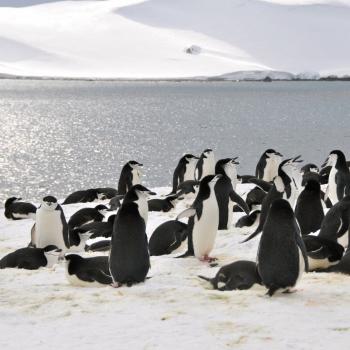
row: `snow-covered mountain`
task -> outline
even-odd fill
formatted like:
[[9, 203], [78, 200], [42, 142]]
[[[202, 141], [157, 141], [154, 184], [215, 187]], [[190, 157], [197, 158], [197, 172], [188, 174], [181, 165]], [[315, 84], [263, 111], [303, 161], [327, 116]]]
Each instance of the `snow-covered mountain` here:
[[264, 78], [268, 73], [272, 78], [311, 77], [334, 75], [341, 76], [350, 75], [350, 1], [317, 0], [113, 0], [0, 0], [0, 73], [4, 74], [57, 77], [120, 78], [142, 79], [191, 78], [219, 77], [223, 79]]

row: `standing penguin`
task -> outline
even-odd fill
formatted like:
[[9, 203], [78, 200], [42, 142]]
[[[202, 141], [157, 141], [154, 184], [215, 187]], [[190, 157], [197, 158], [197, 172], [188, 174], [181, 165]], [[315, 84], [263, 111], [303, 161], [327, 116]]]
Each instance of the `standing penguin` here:
[[350, 195], [350, 172], [346, 160], [345, 156], [343, 152], [339, 150], [333, 150], [329, 155], [326, 161], [322, 167], [332, 166], [329, 176], [327, 190], [326, 194], [330, 199], [333, 205], [337, 203], [346, 195]]
[[212, 149], [207, 149], [205, 150], [204, 150], [200, 157], [196, 166], [195, 173], [195, 178], [197, 181], [201, 181], [205, 176], [210, 175], [214, 175], [215, 173], [215, 160], [214, 153]]
[[119, 195], [123, 195], [127, 193], [130, 188], [134, 185], [140, 184], [141, 182], [141, 169], [143, 165], [143, 164], [137, 162], [132, 160], [132, 161], [127, 162], [122, 169], [119, 180], [118, 185], [118, 193]]
[[305, 188], [300, 194], [298, 198], [295, 210], [295, 214], [299, 224], [302, 235], [307, 235], [310, 233], [318, 231], [320, 229], [324, 214], [321, 197], [321, 190], [319, 182], [314, 180], [310, 179], [306, 184]]
[[256, 178], [261, 179], [267, 182], [271, 182], [277, 176], [278, 168], [282, 160], [282, 154], [279, 153], [272, 149], [269, 149], [264, 152], [260, 158], [256, 168]]
[[188, 228], [188, 249], [186, 253], [179, 257], [185, 257], [194, 255], [202, 261], [212, 261], [213, 258], [208, 257], [214, 246], [216, 236], [219, 222], [219, 209], [214, 189], [215, 185], [222, 175], [209, 175], [202, 179], [197, 197], [191, 207], [180, 213], [177, 219], [178, 220], [184, 217], [189, 217]]
[[37, 209], [33, 204], [25, 202], [21, 202], [21, 198], [13, 197], [6, 199], [5, 205], [5, 209], [4, 214], [6, 218], [14, 220], [17, 220], [30, 218], [35, 219], [35, 215]]
[[331, 241], [336, 242], [346, 247], [348, 243], [348, 232], [350, 225], [350, 196], [345, 196], [327, 212], [322, 222], [320, 231], [318, 236], [322, 238], [327, 239]]
[[50, 245], [55, 245], [64, 252], [70, 248], [70, 239], [68, 226], [61, 206], [57, 203], [57, 199], [52, 196], [47, 196], [43, 198], [41, 205], [36, 212], [36, 219], [35, 224], [32, 229], [32, 237], [31, 244], [38, 248], [44, 248]]
[[147, 208], [147, 199], [149, 190], [134, 189], [138, 197], [137, 201], [125, 200], [119, 210], [114, 224], [111, 243], [111, 247], [109, 257], [109, 269], [115, 286], [118, 287], [125, 283], [129, 286], [135, 283], [143, 282], [147, 275], [150, 265], [150, 261], [146, 231], [146, 222], [143, 211]]
[[257, 258], [257, 268], [263, 284], [268, 290], [268, 295], [271, 296], [278, 290], [289, 292], [297, 283], [301, 277], [303, 272], [308, 270], [308, 263], [305, 246], [301, 237], [299, 228], [292, 209], [290, 205], [286, 200], [278, 199], [273, 202], [266, 220], [259, 246]]
[[195, 169], [197, 162], [199, 158], [191, 154], [185, 154], [179, 161], [178, 165], [175, 169], [173, 176], [173, 186], [171, 194], [176, 194], [177, 191], [179, 187], [179, 185], [186, 181], [194, 181], [194, 177]]
[[242, 208], [248, 215], [249, 209], [245, 201], [234, 191], [232, 183], [232, 179], [230, 176], [234, 174], [232, 170], [237, 163], [235, 159], [227, 158], [218, 161], [215, 168], [215, 173], [221, 175], [221, 178], [217, 182], [215, 186], [215, 194], [217, 199], [219, 210], [219, 221], [218, 230], [225, 230], [229, 229], [232, 223], [233, 213], [233, 207], [235, 203]]

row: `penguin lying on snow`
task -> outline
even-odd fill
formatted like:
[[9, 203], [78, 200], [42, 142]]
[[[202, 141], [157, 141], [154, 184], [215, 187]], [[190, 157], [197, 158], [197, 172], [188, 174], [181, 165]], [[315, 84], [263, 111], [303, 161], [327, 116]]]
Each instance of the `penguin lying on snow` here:
[[116, 196], [118, 195], [118, 191], [116, 189], [108, 187], [104, 188], [96, 188], [97, 193], [101, 195], [101, 199], [111, 199]]
[[336, 265], [342, 258], [344, 252], [344, 248], [339, 244], [333, 241], [328, 240], [317, 236], [308, 235], [302, 237], [306, 248], [308, 259], [309, 267], [309, 271], [313, 271], [328, 268], [329, 266]]
[[160, 211], [164, 212], [168, 212], [173, 209], [174, 209], [178, 201], [183, 199], [184, 198], [177, 196], [179, 195], [172, 195], [162, 199], [152, 199], [148, 200], [148, 210], [151, 211], [155, 211], [159, 212]]
[[[260, 205], [261, 205], [268, 191], [267, 192], [263, 191], [260, 187], [256, 187], [249, 191], [246, 197], [246, 202], [250, 210], [252, 210], [253, 206]], [[254, 180], [252, 179], [248, 180], [250, 181]]]
[[110, 199], [109, 203], [110, 209], [109, 207], [108, 211], [113, 211], [118, 209], [121, 205], [121, 200], [125, 197], [121, 195], [118, 195]]
[[94, 208], [85, 208], [81, 209], [75, 213], [71, 216], [68, 222], [68, 226], [70, 230], [81, 226], [87, 223], [92, 222], [100, 222], [104, 219], [104, 215], [106, 212], [108, 208], [106, 206], [102, 205], [98, 205]]
[[116, 215], [112, 215], [108, 218], [107, 222], [91, 222], [83, 225], [71, 231], [77, 234], [88, 234], [90, 239], [98, 237], [111, 237], [113, 229], [113, 225], [116, 217]]
[[170, 220], [159, 225], [152, 234], [149, 241], [149, 250], [151, 256], [157, 256], [161, 255], [170, 254], [179, 247], [182, 243], [187, 237], [187, 225], [179, 221], [174, 220]]
[[68, 280], [72, 285], [81, 286], [111, 285], [112, 279], [109, 271], [108, 262], [108, 257], [106, 256], [93, 257], [89, 258], [84, 258], [79, 255], [75, 254], [65, 254], [66, 266], [66, 276]]
[[98, 241], [87, 244], [85, 246], [84, 250], [87, 252], [105, 252], [110, 250], [111, 239], [105, 239], [101, 240], [98, 240]]
[[177, 188], [177, 195], [180, 196], [184, 196], [192, 194], [196, 194], [199, 188], [199, 182], [194, 180], [188, 180], [179, 184]]
[[251, 288], [255, 284], [261, 284], [261, 279], [257, 271], [257, 267], [255, 262], [249, 261], [237, 261], [230, 264], [221, 267], [214, 278], [209, 278], [202, 276], [197, 276], [200, 278], [210, 282], [214, 289], [222, 291], [241, 290], [245, 290]]
[[299, 228], [295, 218], [294, 213], [289, 203], [283, 199], [277, 199], [272, 204], [265, 223], [263, 229], [257, 256], [257, 268], [263, 284], [268, 290], [267, 295], [272, 296], [279, 290], [289, 292], [297, 283], [301, 277], [304, 271], [308, 271], [308, 260], [305, 247], [301, 237]]
[[322, 222], [320, 231], [318, 235], [320, 237], [335, 242], [341, 243], [345, 248], [348, 243], [348, 232], [350, 225], [350, 196], [346, 196], [332, 207], [327, 213]]
[[261, 212], [260, 210], [256, 210], [247, 215], [243, 216], [236, 222], [235, 227], [240, 228], [246, 227], [250, 227], [258, 223], [260, 218], [260, 214]]
[[71, 193], [64, 201], [62, 204], [63, 205], [79, 203], [93, 202], [93, 201], [104, 198], [103, 194], [99, 193], [96, 189], [88, 189], [86, 190], [82, 190]]
[[36, 248], [28, 247], [19, 249], [3, 257], [0, 261], [0, 269], [9, 268], [18, 268], [22, 269], [35, 270], [41, 267], [51, 267], [58, 262], [59, 257], [61, 253], [61, 249], [58, 249], [56, 246], [50, 245], [43, 248]]
[[25, 219], [30, 218], [35, 219], [35, 214], [37, 209], [34, 205], [30, 203], [22, 202], [21, 201], [22, 198], [13, 197], [6, 199], [5, 205], [5, 209], [4, 214], [6, 218], [16, 220]]

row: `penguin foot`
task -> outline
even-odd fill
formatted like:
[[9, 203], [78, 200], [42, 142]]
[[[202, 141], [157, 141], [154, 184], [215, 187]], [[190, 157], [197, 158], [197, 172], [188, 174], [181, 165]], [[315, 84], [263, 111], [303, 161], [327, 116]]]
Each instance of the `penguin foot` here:
[[118, 282], [115, 282], [111, 283], [111, 286], [114, 288], [119, 288], [123, 285], [122, 284]]
[[285, 294], [289, 294], [297, 292], [297, 289], [295, 288], [289, 288], [284, 291], [282, 292]]
[[207, 256], [209, 255], [204, 255], [200, 260], [200, 261], [207, 262], [211, 263], [217, 260], [217, 258], [211, 257]]

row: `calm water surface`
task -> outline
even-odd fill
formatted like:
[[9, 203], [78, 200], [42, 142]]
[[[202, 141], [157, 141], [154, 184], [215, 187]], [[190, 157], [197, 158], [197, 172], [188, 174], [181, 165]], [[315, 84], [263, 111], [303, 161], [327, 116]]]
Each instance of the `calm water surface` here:
[[265, 148], [274, 147], [287, 156], [302, 154], [305, 161], [321, 163], [329, 151], [335, 148], [342, 148], [350, 157], [350, 82], [275, 82], [271, 83], [189, 82], [101, 82], [0, 80], [0, 120], [1, 126], [0, 151], [0, 202], [10, 195], [21, 196], [25, 199], [36, 200], [49, 193], [61, 198], [75, 190], [92, 187], [109, 186], [116, 187], [121, 167], [127, 160], [134, 159], [145, 164], [143, 182], [150, 186], [170, 185], [173, 170], [182, 154], [186, 152], [198, 154], [205, 148], [214, 148], [217, 158], [240, 155], [239, 173], [253, 173], [258, 159]]

